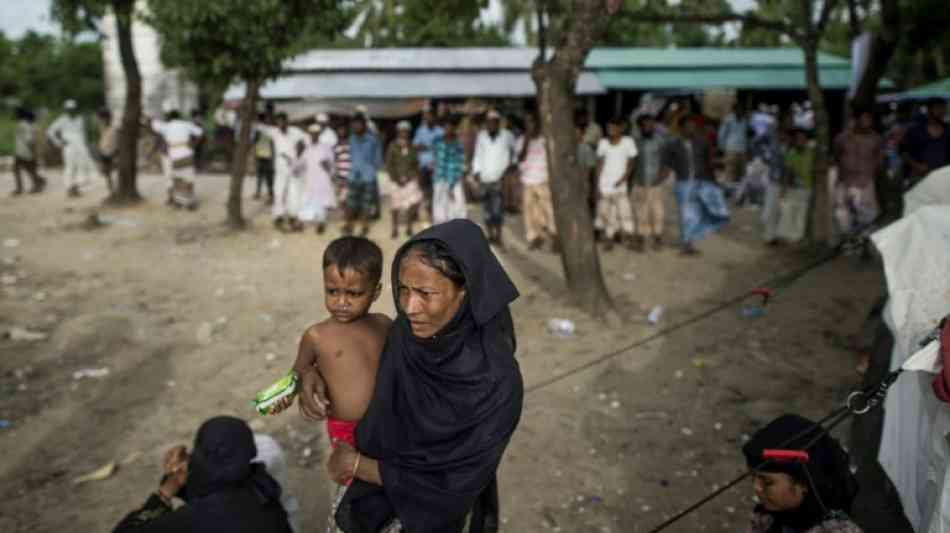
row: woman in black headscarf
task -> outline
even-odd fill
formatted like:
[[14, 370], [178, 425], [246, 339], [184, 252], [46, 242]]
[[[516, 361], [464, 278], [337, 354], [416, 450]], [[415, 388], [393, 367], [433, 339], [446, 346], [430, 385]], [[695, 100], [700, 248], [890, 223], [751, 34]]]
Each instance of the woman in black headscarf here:
[[[196, 435], [193, 452], [189, 456], [183, 446], [172, 448], [166, 455], [165, 473], [156, 492], [151, 495], [142, 507], [126, 516], [115, 529], [114, 533], [186, 533], [191, 532], [212, 533], [216, 532], [239, 533], [292, 533], [286, 513], [280, 502], [281, 487], [267, 472], [263, 464], [252, 461], [257, 454], [253, 433], [244, 421], [237, 418], [222, 416], [210, 419], [203, 424]], [[177, 496], [187, 504], [173, 512], [171, 499]]]
[[[755, 470], [754, 490], [759, 503], [754, 510], [749, 533], [861, 533], [861, 529], [847, 517], [858, 490], [857, 483], [850, 469], [850, 458], [838, 442], [811, 421], [796, 415], [783, 415], [755, 434], [743, 448], [748, 467]], [[809, 457], [807, 462], [769, 460], [765, 450], [785, 450], [806, 451]]]
[[[340, 443], [327, 461], [330, 477], [340, 482], [355, 477], [335, 515], [338, 527], [347, 533], [376, 533], [382, 530], [415, 533], [457, 533], [465, 530], [474, 533], [497, 531], [497, 498], [496, 469], [521, 416], [523, 392], [521, 373], [514, 356], [517, 344], [508, 306], [519, 294], [491, 250], [480, 228], [468, 220], [455, 220], [427, 229], [401, 247], [393, 261], [392, 278], [398, 314], [388, 335], [381, 359], [373, 399], [356, 432], [357, 450]], [[304, 380], [304, 403], [320, 390], [317, 375]], [[311, 407], [310, 416], [323, 414]]]

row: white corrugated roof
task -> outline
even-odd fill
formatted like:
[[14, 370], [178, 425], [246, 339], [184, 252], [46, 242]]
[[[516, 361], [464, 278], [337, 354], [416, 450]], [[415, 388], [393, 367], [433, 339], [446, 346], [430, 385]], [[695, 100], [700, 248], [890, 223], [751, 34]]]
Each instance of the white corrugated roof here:
[[327, 71], [394, 71], [417, 70], [431, 71], [460, 70], [464, 71], [479, 70], [488, 71], [511, 70], [528, 70], [539, 53], [536, 48], [488, 47], [467, 47], [465, 48], [387, 48], [365, 49], [320, 49], [307, 52], [292, 59], [286, 63], [285, 70], [290, 72]]
[[[264, 85], [261, 90], [261, 96], [267, 100], [357, 98], [451, 98], [474, 97], [528, 97], [536, 95], [536, 88], [528, 72], [344, 72], [340, 73], [306, 73], [286, 75]], [[606, 92], [594, 74], [583, 73], [578, 77], [577, 94], [601, 94]], [[224, 97], [230, 100], [243, 98], [244, 86], [233, 86]]]

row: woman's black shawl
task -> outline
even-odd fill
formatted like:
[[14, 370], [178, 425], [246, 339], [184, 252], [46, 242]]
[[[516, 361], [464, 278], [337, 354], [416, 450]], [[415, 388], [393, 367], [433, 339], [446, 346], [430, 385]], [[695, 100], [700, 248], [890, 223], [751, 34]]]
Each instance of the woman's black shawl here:
[[379, 460], [383, 488], [356, 480], [350, 487], [336, 514], [338, 526], [347, 533], [375, 533], [397, 516], [407, 533], [456, 533], [462, 531], [467, 513], [472, 512], [471, 532], [491, 531], [497, 514], [496, 471], [504, 451], [520, 419], [523, 395], [522, 377], [515, 357], [516, 343], [509, 305], [519, 294], [489, 246], [480, 228], [470, 221], [456, 220], [429, 228], [405, 244], [394, 258], [392, 272], [394, 297], [398, 304], [398, 280], [400, 260], [414, 241], [436, 240], [446, 247], [463, 270], [466, 281], [466, 298], [455, 318], [432, 339], [414, 338], [405, 315], [400, 311], [388, 335], [380, 363], [373, 400], [356, 430], [357, 446], [364, 455]]

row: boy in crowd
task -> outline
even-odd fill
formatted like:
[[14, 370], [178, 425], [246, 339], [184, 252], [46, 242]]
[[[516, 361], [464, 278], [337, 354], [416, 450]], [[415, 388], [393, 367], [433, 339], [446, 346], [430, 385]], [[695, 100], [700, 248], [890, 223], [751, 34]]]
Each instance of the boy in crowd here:
[[[325, 306], [331, 317], [309, 327], [302, 336], [293, 370], [299, 375], [317, 371], [326, 383], [330, 406], [326, 426], [331, 445], [343, 441], [355, 447], [355, 428], [368, 407], [373, 395], [379, 360], [391, 321], [386, 315], [370, 313], [370, 308], [381, 294], [382, 252], [375, 243], [363, 237], [345, 236], [332, 241], [325, 250], [323, 258]], [[279, 414], [294, 402], [296, 395], [292, 395], [274, 405], [269, 414]]]
[[631, 239], [634, 232], [633, 215], [627, 190], [634, 164], [634, 160], [638, 153], [636, 145], [631, 137], [623, 135], [624, 121], [622, 117], [615, 117], [607, 124], [608, 137], [600, 140], [597, 150], [598, 164], [598, 202], [595, 228], [601, 231], [606, 238], [605, 251], [612, 251], [614, 238], [618, 233]]

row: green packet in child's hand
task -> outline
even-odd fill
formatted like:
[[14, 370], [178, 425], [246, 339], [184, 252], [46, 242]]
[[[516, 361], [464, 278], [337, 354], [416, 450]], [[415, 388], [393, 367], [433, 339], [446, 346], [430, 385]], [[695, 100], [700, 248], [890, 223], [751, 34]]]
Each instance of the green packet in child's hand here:
[[269, 414], [270, 408], [281, 400], [295, 394], [298, 382], [298, 376], [296, 372], [291, 370], [288, 374], [273, 384], [264, 389], [257, 394], [254, 399], [254, 405], [258, 412], [263, 415]]

